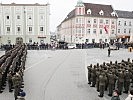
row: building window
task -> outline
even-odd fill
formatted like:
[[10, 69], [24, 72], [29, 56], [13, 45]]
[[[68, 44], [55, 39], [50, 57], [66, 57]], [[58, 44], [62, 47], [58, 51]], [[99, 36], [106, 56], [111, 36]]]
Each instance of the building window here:
[[100, 34], [102, 34], [102, 29], [100, 29]]
[[93, 33], [96, 34], [96, 29], [93, 29]]
[[100, 19], [100, 23], [102, 24], [103, 23], [103, 19]]
[[10, 32], [10, 27], [7, 27], [7, 32]]
[[40, 27], [40, 31], [43, 31], [44, 30], [43, 27]]
[[86, 42], [89, 42], [89, 39], [86, 39]]
[[78, 28], [78, 33], [81, 33], [81, 28]]
[[86, 32], [85, 31], [84, 27], [83, 29], [82, 27], [82, 33]]
[[43, 19], [43, 16], [41, 16], [41, 19]]
[[101, 15], [104, 15], [104, 12], [102, 10], [98, 13]]
[[97, 19], [94, 19], [94, 23], [97, 23], [96, 20]]
[[91, 10], [89, 8], [87, 11], [87, 14], [91, 14]]
[[29, 19], [31, 19], [31, 16], [29, 16]]
[[95, 43], [95, 39], [92, 39], [92, 43]]
[[114, 30], [112, 30], [112, 34], [114, 34]]
[[126, 26], [126, 20], [124, 23], [124, 26]]
[[83, 19], [79, 18], [78, 22], [81, 24], [82, 20]]
[[87, 33], [90, 34], [90, 29], [87, 29]]
[[32, 32], [32, 27], [29, 27], [29, 32]]
[[88, 23], [91, 23], [90, 19], [89, 21], [88, 19]]
[[20, 32], [20, 27], [17, 27], [17, 32]]
[[129, 23], [129, 26], [133, 26], [131, 24], [131, 20]]
[[118, 33], [120, 33], [120, 29], [118, 29]]
[[129, 35], [131, 33], [131, 29], [129, 29]]
[[106, 20], [106, 24], [109, 24], [109, 22], [110, 21]]
[[124, 33], [126, 33], [126, 29], [124, 29]]
[[29, 43], [32, 43], [32, 38], [29, 38]]
[[9, 19], [9, 16], [6, 16], [7, 19]]
[[76, 18], [76, 23], [78, 23], [78, 18]]
[[79, 15], [81, 15], [81, 8], [79, 8]]
[[102, 39], [99, 39], [99, 42], [102, 42]]
[[120, 22], [119, 20], [118, 25], [121, 25], [121, 21]]
[[18, 14], [17, 19], [20, 19], [20, 16]]
[[115, 24], [114, 21], [115, 20], [112, 20], [112, 24]]

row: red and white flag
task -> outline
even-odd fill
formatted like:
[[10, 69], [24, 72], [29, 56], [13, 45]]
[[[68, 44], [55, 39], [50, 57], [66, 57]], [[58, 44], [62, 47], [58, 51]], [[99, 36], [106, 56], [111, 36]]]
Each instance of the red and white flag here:
[[108, 32], [108, 30], [106, 25], [104, 25], [104, 29], [106, 32], [107, 34]]

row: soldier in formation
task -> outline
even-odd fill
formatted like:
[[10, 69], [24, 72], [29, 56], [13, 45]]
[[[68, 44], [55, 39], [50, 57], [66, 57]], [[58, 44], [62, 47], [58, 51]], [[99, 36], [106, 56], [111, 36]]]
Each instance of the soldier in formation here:
[[103, 97], [104, 95], [104, 91], [108, 91], [108, 96], [112, 96], [113, 92], [113, 90], [117, 90], [119, 91], [119, 95], [123, 94], [121, 93], [125, 93], [127, 94], [129, 90], [131, 85], [133, 85], [133, 60], [129, 60], [131, 59], [129, 57], [126, 62], [126, 60], [122, 60], [119, 64], [116, 60], [114, 63], [111, 61], [108, 63], [102, 62], [104, 63], [100, 65], [98, 62], [96, 65], [92, 65], [92, 64], [89, 66], [87, 66], [88, 72], [88, 85], [89, 83], [91, 87], [95, 87], [96, 84], [96, 88], [99, 93], [100, 93], [99, 97]]
[[14, 88], [14, 94], [15, 100], [17, 100], [17, 95], [18, 97], [19, 93], [24, 86], [23, 87], [24, 83], [23, 78], [25, 67], [26, 58], [27, 52], [27, 46], [24, 44], [19, 45], [13, 46], [15, 47], [11, 49], [7, 51], [6, 51], [4, 55], [0, 57], [0, 64], [1, 62], [0, 71], [0, 93], [2, 93], [2, 89], [3, 91], [5, 84], [6, 86], [6, 80], [8, 81], [9, 91], [10, 92], [12, 92]]

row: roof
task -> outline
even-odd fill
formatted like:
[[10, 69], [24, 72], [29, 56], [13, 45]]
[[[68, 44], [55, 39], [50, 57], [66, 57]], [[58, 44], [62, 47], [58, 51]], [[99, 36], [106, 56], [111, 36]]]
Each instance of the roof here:
[[4, 4], [0, 3], [1, 6], [46, 6], [50, 4], [41, 4], [37, 3], [33, 4], [18, 4], [14, 3], [8, 4]]
[[116, 12], [118, 16], [118, 18], [133, 18], [133, 11], [126, 11], [116, 10]]
[[[98, 17], [104, 17], [117, 18], [117, 16], [115, 16], [117, 15], [113, 16], [111, 14], [114, 10], [111, 5], [96, 4], [91, 3], [84, 3], [85, 7], [85, 15], [82, 16]], [[76, 16], [75, 11], [77, 9], [73, 9], [67, 16], [64, 20], [63, 22], [71, 18]], [[101, 16], [99, 13], [101, 10], [104, 12], [104, 15]], [[91, 14], [87, 14], [87, 10], [90, 9], [91, 10]]]
[[67, 16], [64, 20], [64, 21], [73, 17], [76, 16], [75, 13], [75, 9], [73, 9]]
[[[111, 5], [95, 4], [89, 3], [84, 3], [85, 7], [85, 11], [86, 13], [89, 8], [90, 9], [92, 13], [90, 13], [92, 14], [87, 16], [100, 17], [102, 17], [99, 13], [101, 10], [104, 12], [103, 18], [104, 17], [115, 17], [116, 19], [116, 16], [112, 16], [111, 13], [114, 11]], [[88, 14], [86, 14], [86, 15], [87, 15]]]

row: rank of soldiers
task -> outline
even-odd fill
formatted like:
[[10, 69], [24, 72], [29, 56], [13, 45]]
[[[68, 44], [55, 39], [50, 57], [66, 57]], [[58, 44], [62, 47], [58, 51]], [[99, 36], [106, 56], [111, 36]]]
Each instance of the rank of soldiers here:
[[113, 64], [111, 60], [109, 63], [102, 62], [104, 63], [102, 64], [97, 63], [96, 65], [89, 64], [91, 65], [87, 66], [88, 72], [88, 84], [90, 84], [90, 87], [96, 87], [96, 88], [99, 93], [98, 97], [103, 97], [104, 95], [104, 91], [108, 91], [108, 96], [112, 96], [113, 90], [117, 90], [116, 89], [119, 91], [119, 95], [121, 95], [123, 91], [123, 93], [128, 93], [128, 92], [130, 88], [130, 86], [133, 87], [133, 60], [131, 61], [129, 57], [127, 60], [128, 61], [122, 60], [119, 64], [116, 60]]
[[14, 89], [14, 94], [15, 100], [17, 100], [17, 96], [19, 96], [19, 92], [22, 91], [21, 87], [22, 89], [24, 84], [23, 81], [24, 83], [23, 78], [24, 74], [25, 66], [27, 51], [27, 46], [23, 44], [19, 45], [15, 45], [15, 47], [7, 51], [6, 51], [4, 55], [0, 57], [0, 65], [1, 63], [0, 70], [0, 93], [2, 93], [3, 92], [6, 85], [6, 81], [8, 82], [9, 90], [9, 92], [13, 92]]

